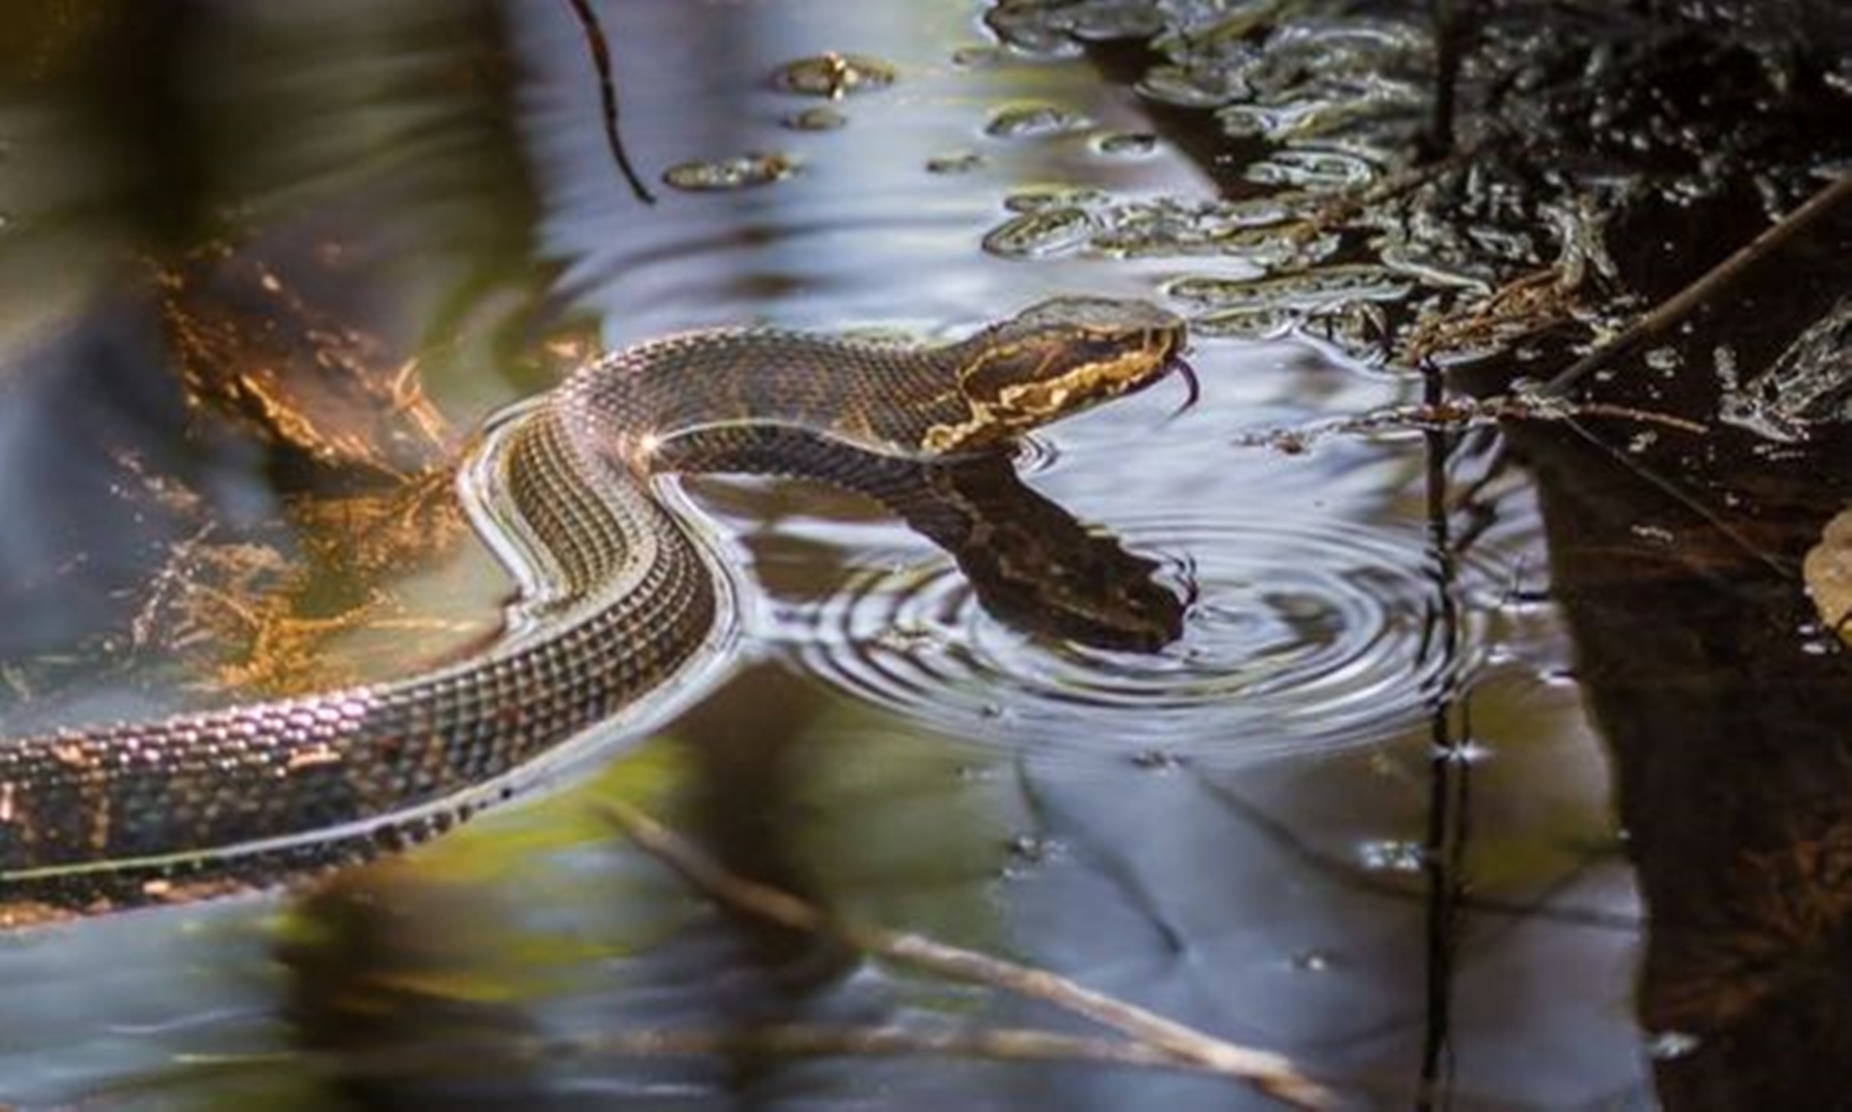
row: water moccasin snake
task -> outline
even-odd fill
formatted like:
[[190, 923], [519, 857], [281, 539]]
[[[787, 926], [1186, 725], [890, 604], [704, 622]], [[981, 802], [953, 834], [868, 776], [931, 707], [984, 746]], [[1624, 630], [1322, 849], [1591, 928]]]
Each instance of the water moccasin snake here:
[[174, 881], [256, 883], [430, 835], [510, 790], [497, 786], [507, 774], [674, 682], [712, 639], [722, 602], [710, 555], [649, 481], [658, 473], [684, 471], [806, 472], [805, 457], [832, 445], [858, 460], [935, 460], [1001, 449], [1026, 430], [1151, 383], [1172, 367], [1185, 335], [1177, 317], [1144, 303], [1071, 297], [1044, 303], [956, 342], [914, 348], [774, 330], [702, 331], [643, 343], [584, 365], [558, 387], [489, 427], [466, 467], [492, 495], [471, 500], [472, 523], [522, 584], [504, 634], [480, 653], [420, 675], [303, 697], [0, 741], [0, 899], [85, 908], [142, 902]]

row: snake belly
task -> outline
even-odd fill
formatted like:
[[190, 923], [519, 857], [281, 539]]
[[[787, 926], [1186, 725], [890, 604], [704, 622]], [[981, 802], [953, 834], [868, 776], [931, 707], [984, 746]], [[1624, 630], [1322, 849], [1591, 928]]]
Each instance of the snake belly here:
[[[673, 683], [713, 640], [724, 599], [713, 567], [689, 528], [652, 490], [650, 476], [665, 470], [778, 470], [793, 438], [821, 437], [870, 452], [917, 457], [989, 445], [1077, 406], [1135, 388], [1161, 372], [1182, 339], [1175, 318], [1137, 302], [1058, 301], [953, 344], [912, 348], [766, 330], [691, 333], [643, 344], [587, 364], [555, 389], [491, 425], [466, 469], [479, 495], [466, 499], [475, 528], [519, 580], [522, 595], [498, 641], [468, 659], [409, 678], [300, 697], [0, 741], [0, 897], [95, 909], [154, 899], [173, 879], [258, 885], [400, 845], [437, 831], [512, 790], [507, 774]], [[1060, 388], [1007, 404], [996, 388], [972, 395], [973, 375], [998, 376], [1006, 363]], [[1105, 332], [1076, 323], [1103, 311], [1113, 327]]]

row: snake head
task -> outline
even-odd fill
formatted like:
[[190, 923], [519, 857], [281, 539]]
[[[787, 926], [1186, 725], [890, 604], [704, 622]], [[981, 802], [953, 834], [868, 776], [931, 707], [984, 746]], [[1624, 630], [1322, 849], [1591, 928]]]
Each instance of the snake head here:
[[924, 438], [923, 448], [940, 454], [995, 446], [1033, 428], [1151, 384], [1172, 368], [1187, 336], [1182, 319], [1147, 302], [1083, 297], [1065, 297], [1042, 302], [961, 342], [957, 389], [969, 411], [965, 420], [935, 425]]

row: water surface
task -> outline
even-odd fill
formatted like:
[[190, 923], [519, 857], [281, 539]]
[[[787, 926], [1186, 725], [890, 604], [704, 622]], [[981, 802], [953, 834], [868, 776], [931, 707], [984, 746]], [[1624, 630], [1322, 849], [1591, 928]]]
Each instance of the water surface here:
[[[1549, 577], [1536, 494], [1486, 435], [1458, 442], [1407, 429], [1329, 436], [1288, 452], [1264, 433], [1418, 400], [1423, 383], [1313, 329], [1202, 327], [1190, 351], [1203, 399], [1183, 413], [1174, 381], [1037, 434], [1018, 462], [1030, 488], [1152, 566], [1154, 582], [1188, 602], [1180, 638], [1153, 653], [1103, 649], [1016, 627], [983, 609], [947, 554], [861, 500], [810, 483], [709, 478], [686, 484], [739, 562], [741, 633], [731, 664], [678, 715], [641, 736], [610, 737], [589, 773], [311, 900], [267, 896], [115, 916], [12, 936], [1, 942], [0, 1099], [36, 1105], [101, 1095], [129, 1106], [335, 1099], [340, 1088], [299, 1058], [241, 1067], [237, 1056], [496, 1032], [585, 1038], [606, 1030], [807, 1021], [1061, 1023], [1041, 1009], [927, 981], [721, 914], [612, 835], [591, 808], [604, 795], [643, 804], [741, 871], [800, 892], [836, 913], [1017, 956], [1235, 1040], [1284, 1052], [1358, 1103], [1408, 1103], [1435, 1062], [1454, 1107], [1605, 1107], [1647, 1103], [1652, 1039], [1630, 1017], [1641, 913]], [[594, 4], [611, 46], [624, 147], [656, 203], [640, 201], [611, 161], [582, 23], [563, 4], [204, 6], [179, 35], [191, 68], [146, 80], [167, 93], [161, 143], [188, 149], [138, 173], [132, 138], [55, 78], [20, 78], [0, 108], [0, 337], [41, 415], [89, 398], [79, 417], [0, 420], [0, 452], [33, 463], [0, 489], [16, 527], [0, 552], [33, 631], [5, 642], [21, 671], [8, 726], [234, 698], [205, 658], [122, 643], [174, 543], [256, 536], [286, 558], [315, 557], [313, 525], [274, 526], [294, 498], [335, 498], [234, 437], [190, 435], [174, 389], [140, 385], [186, 362], [140, 258], [214, 234], [233, 254], [334, 266], [313, 295], [389, 364], [412, 359], [447, 427], [394, 464], [407, 472], [456, 450], [483, 415], [550, 382], [578, 355], [684, 329], [740, 322], [942, 339], [1059, 293], [1149, 298], [1195, 314], [1248, 308], [1237, 292], [1206, 308], [1190, 292], [1267, 274], [1268, 244], [1203, 247], [1204, 205], [1221, 236], [1270, 219], [1220, 208], [1218, 185], [1153, 123], [1153, 103], [1072, 49], [1050, 57], [1000, 51], [972, 3], [668, 2]], [[1260, 1098], [1178, 1075], [933, 1060], [638, 1060], [581, 1053], [494, 1078], [387, 1079], [368, 1092], [408, 1100], [706, 1107], [749, 1101], [888, 1106], [1230, 1107]], [[492, 631], [508, 584], [461, 535], [346, 592], [338, 561], [305, 589], [334, 614], [387, 600], [308, 654], [331, 672], [425, 661]], [[783, 65], [831, 50], [871, 56], [894, 72], [830, 100], [773, 78]], [[1287, 155], [1249, 182], [1327, 187], [1366, 160]], [[1268, 298], [1297, 324], [1328, 304], [1330, 286]], [[145, 474], [174, 474], [208, 509], [156, 499]], [[1341, 302], [1368, 301], [1385, 275], [1349, 270]], [[49, 13], [33, 29], [53, 68], [66, 43]], [[238, 320], [297, 319], [259, 299]], [[789, 124], [827, 107], [830, 127]]]

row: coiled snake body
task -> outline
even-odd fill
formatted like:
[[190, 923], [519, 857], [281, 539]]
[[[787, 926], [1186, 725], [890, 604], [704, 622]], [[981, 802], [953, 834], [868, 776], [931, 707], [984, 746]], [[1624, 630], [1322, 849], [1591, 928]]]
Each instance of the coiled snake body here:
[[436, 832], [501, 793], [499, 778], [672, 681], [712, 636], [718, 604], [714, 574], [690, 532], [650, 490], [649, 475], [668, 470], [799, 471], [807, 448], [827, 441], [887, 457], [944, 457], [1002, 446], [1026, 429], [1152, 382], [1172, 365], [1184, 335], [1176, 317], [1140, 302], [1061, 298], [951, 344], [917, 349], [774, 331], [705, 331], [646, 343], [587, 365], [554, 390], [491, 428], [469, 466], [492, 495], [470, 506], [477, 529], [521, 580], [522, 596], [502, 637], [480, 654], [421, 676], [304, 697], [0, 742], [0, 903], [25, 900], [82, 908], [146, 901], [173, 880], [259, 882]]

